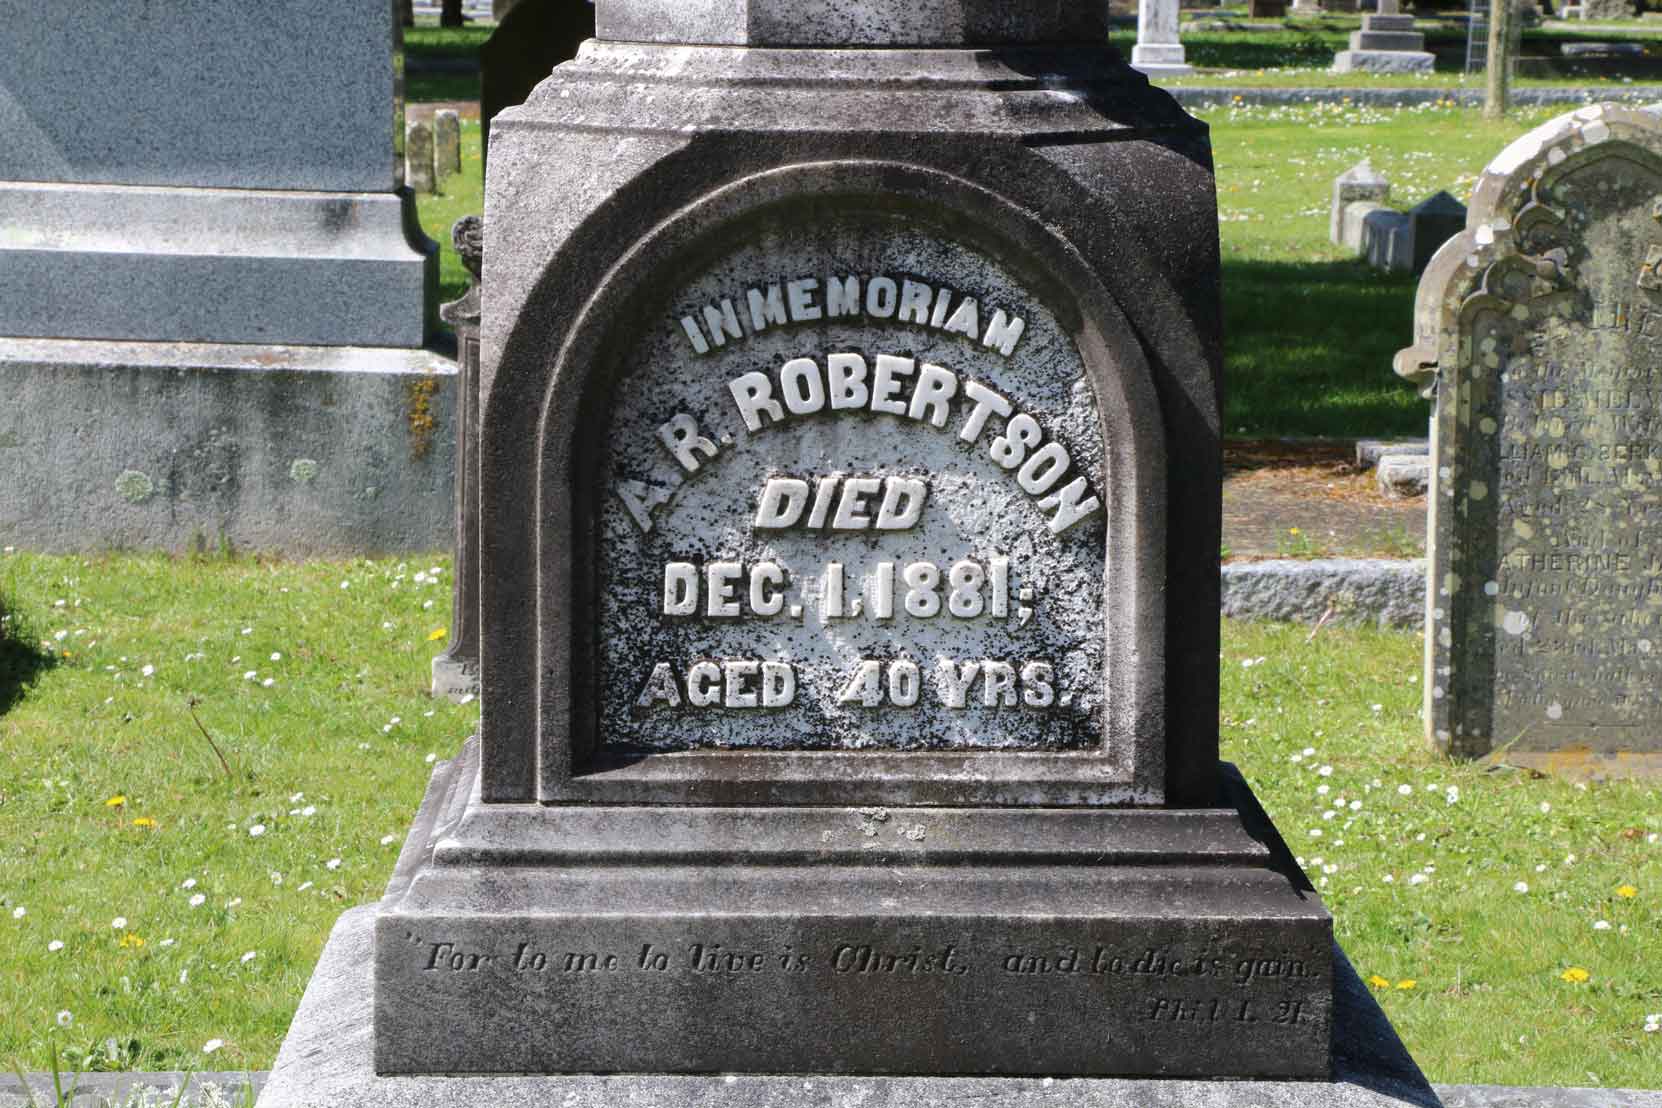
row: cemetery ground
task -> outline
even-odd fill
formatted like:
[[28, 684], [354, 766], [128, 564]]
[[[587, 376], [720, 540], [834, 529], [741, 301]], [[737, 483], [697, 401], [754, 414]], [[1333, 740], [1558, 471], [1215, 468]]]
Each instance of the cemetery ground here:
[[[428, 660], [445, 646], [451, 585], [446, 560], [287, 563], [231, 556], [73, 558], [13, 552], [0, 556], [0, 591], [7, 615], [0, 667], [0, 934], [4, 950], [0, 1061], [48, 1069], [53, 1049], [68, 1067], [160, 1070], [268, 1068], [334, 919], [344, 908], [379, 898], [435, 760], [452, 755], [477, 721], [477, 707], [429, 699]], [[1433, 1081], [1662, 1087], [1662, 984], [1655, 973], [1662, 930], [1662, 789], [1656, 782], [1583, 784], [1437, 759], [1420, 740], [1417, 634], [1226, 623], [1221, 657], [1223, 753], [1242, 767], [1335, 915], [1338, 937]]]

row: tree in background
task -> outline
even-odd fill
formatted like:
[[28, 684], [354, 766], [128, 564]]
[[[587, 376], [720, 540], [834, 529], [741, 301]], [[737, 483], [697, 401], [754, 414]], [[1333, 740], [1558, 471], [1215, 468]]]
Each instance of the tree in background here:
[[414, 17], [413, 0], [399, 0], [400, 21], [403, 27], [413, 27], [415, 22]]
[[459, 27], [464, 25], [465, 19], [463, 12], [463, 0], [443, 0], [440, 19], [440, 25], [446, 27]]

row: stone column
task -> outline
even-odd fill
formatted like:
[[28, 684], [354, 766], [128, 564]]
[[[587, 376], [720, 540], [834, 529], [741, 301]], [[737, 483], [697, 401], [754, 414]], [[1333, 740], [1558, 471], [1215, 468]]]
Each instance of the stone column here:
[[1179, 76], [1192, 73], [1194, 68], [1185, 63], [1185, 51], [1179, 40], [1178, 28], [1179, 14], [1178, 0], [1140, 0], [1138, 11], [1138, 39], [1132, 53], [1132, 66], [1143, 73], [1153, 76]]
[[483, 223], [481, 216], [468, 216], [457, 222], [451, 237], [471, 280], [469, 290], [461, 299], [442, 305], [440, 316], [456, 329], [459, 364], [455, 419], [455, 548], [453, 574], [453, 608], [448, 649], [432, 661], [432, 696], [460, 700], [479, 691], [478, 553], [480, 520], [476, 473], [478, 461], [478, 385]]

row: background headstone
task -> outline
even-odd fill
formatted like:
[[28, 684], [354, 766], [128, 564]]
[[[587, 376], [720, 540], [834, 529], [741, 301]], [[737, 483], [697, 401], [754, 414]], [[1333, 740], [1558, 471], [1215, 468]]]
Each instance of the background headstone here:
[[1465, 229], [1467, 218], [1467, 208], [1446, 191], [1439, 191], [1408, 210], [1412, 247], [1412, 270], [1417, 273], [1424, 272], [1433, 257], [1443, 244]]
[[435, 142], [435, 124], [429, 120], [411, 120], [407, 123], [405, 135], [405, 179], [411, 190], [422, 195], [437, 192], [438, 170]]
[[1335, 55], [1332, 71], [1337, 73], [1358, 72], [1431, 72], [1435, 57], [1424, 49], [1424, 35], [1414, 29], [1414, 16], [1400, 12], [1400, 0], [1380, 0], [1378, 14], [1364, 15], [1361, 29], [1350, 34], [1349, 48]]
[[1655, 380], [1662, 363], [1662, 122], [1650, 113], [1606, 104], [1561, 116], [1518, 140], [1490, 164], [1474, 191], [1469, 227], [1440, 251], [1419, 286], [1415, 346], [1397, 355], [1397, 371], [1426, 385], [1436, 395], [1425, 714], [1430, 740], [1451, 754], [1608, 771], [1662, 762], [1662, 658], [1662, 496], [1655, 491], [1662, 417]]
[[1329, 237], [1331, 243], [1360, 251], [1362, 243], [1361, 232], [1361, 217], [1367, 213], [1351, 214], [1347, 211], [1351, 205], [1360, 203], [1381, 207], [1389, 205], [1390, 185], [1384, 174], [1374, 168], [1369, 160], [1365, 159], [1334, 179], [1331, 195]]
[[1635, 15], [1635, 6], [1632, 0], [1582, 0], [1581, 5], [1582, 18], [1587, 21], [1631, 20]]
[[488, 166], [491, 123], [500, 112], [524, 102], [538, 83], [547, 78], [557, 64], [573, 59], [582, 43], [595, 36], [595, 7], [586, 0], [498, 0], [499, 6], [506, 2], [507, 12], [498, 9], [500, 24], [480, 50], [481, 82], [481, 109], [483, 156]]
[[1179, 0], [1138, 0], [1138, 38], [1133, 48], [1131, 62], [1133, 67], [1152, 76], [1180, 76], [1194, 71], [1185, 61], [1185, 51], [1179, 40]]
[[460, 132], [460, 118], [456, 110], [442, 109], [435, 112], [433, 119], [434, 162], [436, 183], [441, 187], [447, 178], [460, 172], [462, 167]]

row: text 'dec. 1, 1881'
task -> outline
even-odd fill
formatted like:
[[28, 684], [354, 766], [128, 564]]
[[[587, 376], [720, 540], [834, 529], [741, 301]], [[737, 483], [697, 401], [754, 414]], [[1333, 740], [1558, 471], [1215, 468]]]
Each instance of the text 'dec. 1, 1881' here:
[[1077, 347], [1039, 298], [982, 254], [923, 230], [849, 217], [811, 227], [778, 227], [684, 280], [621, 364], [602, 451], [601, 609], [594, 663], [602, 735], [612, 744], [659, 750], [718, 747], [790, 749], [1085, 749], [1101, 744], [1104, 688], [1105, 452], [1095, 398]]

